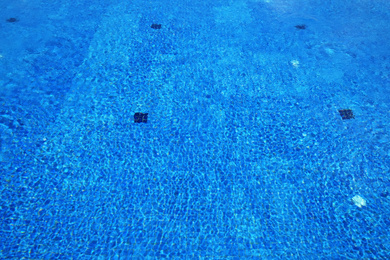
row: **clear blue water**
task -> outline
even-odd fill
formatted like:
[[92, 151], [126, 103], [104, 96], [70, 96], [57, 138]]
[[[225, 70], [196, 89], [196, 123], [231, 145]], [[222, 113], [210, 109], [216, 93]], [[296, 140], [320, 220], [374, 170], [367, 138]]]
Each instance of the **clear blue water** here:
[[[383, 0], [335, 1], [331, 0], [139, 1], [99, 0], [4, 1], [0, 2], [0, 188], [0, 259], [349, 259], [390, 259], [390, 87], [390, 2]], [[136, 112], [148, 114], [147, 123], [134, 123]], [[338, 110], [350, 110], [355, 118], [343, 119]], [[161, 24], [161, 29], [152, 29], [151, 24]]]

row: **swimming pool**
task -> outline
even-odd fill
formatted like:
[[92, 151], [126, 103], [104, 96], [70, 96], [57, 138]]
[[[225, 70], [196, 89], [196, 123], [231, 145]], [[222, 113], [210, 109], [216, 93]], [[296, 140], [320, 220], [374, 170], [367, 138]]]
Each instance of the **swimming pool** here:
[[390, 100], [389, 81], [390, 3], [386, 1], [357, 0], [350, 3], [343, 1], [291, 0], [181, 1], [80, 1], [57, 0], [49, 2], [34, 0], [26, 1], [0, 2], [0, 131], [1, 197], [0, 259], [329, 259], [390, 259], [390, 238], [388, 232], [390, 221], [390, 148], [389, 124]]

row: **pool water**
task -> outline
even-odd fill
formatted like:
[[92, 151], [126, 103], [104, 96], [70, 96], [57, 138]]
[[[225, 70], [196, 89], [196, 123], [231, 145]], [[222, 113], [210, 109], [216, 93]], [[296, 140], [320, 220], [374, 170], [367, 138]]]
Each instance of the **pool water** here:
[[0, 259], [390, 259], [390, 47], [390, 2], [383, 0], [339, 0], [131, 1], [107, 0], [49, 1], [32, 0], [28, 1], [0, 1]]

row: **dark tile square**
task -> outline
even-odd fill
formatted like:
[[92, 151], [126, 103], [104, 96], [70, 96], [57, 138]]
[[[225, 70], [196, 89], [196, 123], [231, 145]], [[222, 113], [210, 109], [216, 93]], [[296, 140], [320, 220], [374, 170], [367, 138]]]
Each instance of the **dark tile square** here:
[[347, 119], [351, 119], [355, 118], [355, 117], [352, 110], [350, 109], [341, 109], [339, 110], [338, 110], [343, 120]]
[[6, 21], [11, 23], [16, 22], [19, 20], [16, 18], [10, 18], [6, 20]]
[[147, 123], [148, 113], [140, 113], [138, 112], [134, 114], [134, 122], [137, 123]]
[[160, 24], [153, 24], [152, 23], [151, 28], [156, 29], [161, 29], [162, 25]]
[[297, 25], [294, 27], [300, 30], [302, 30], [306, 29], [306, 25], [304, 24], [299, 24], [301, 25]]

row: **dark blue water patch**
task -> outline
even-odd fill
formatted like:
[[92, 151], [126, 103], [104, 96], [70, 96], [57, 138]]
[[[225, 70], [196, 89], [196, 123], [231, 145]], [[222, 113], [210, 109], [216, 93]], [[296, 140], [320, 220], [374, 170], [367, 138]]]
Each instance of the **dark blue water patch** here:
[[[32, 50], [30, 53], [35, 53], [25, 58], [26, 64], [31, 66], [26, 71], [24, 79], [15, 79], [16, 85], [12, 91], [7, 93], [1, 93], [1, 96], [6, 96], [8, 104], [18, 105], [20, 113], [15, 113], [4, 112], [8, 116], [12, 116], [12, 119], [4, 119], [0, 113], [0, 118], [7, 127], [12, 130], [16, 137], [22, 136], [30, 138], [32, 140], [40, 140], [35, 136], [40, 134], [57, 115], [60, 110], [62, 102], [72, 85], [72, 80], [76, 72], [77, 67], [82, 63], [86, 52], [95, 32], [95, 26], [99, 21], [102, 16], [100, 14], [104, 12], [108, 3], [102, 2], [102, 5], [95, 11], [97, 19], [92, 20], [82, 18], [86, 15], [81, 9], [74, 8], [76, 16], [79, 14], [79, 20], [67, 21], [67, 25], [56, 32], [57, 37], [50, 39], [45, 45], [45, 53], [40, 53]], [[41, 147], [42, 142], [35, 144], [35, 148]], [[30, 148], [29, 152], [33, 153], [34, 149]], [[78, 2], [81, 6], [83, 3]]]
[[7, 114], [3, 114], [3, 116], [0, 111], [0, 124], [2, 124], [8, 127], [9, 129], [14, 130], [17, 128], [22, 127], [24, 124], [22, 120], [18, 118], [10, 118]]

